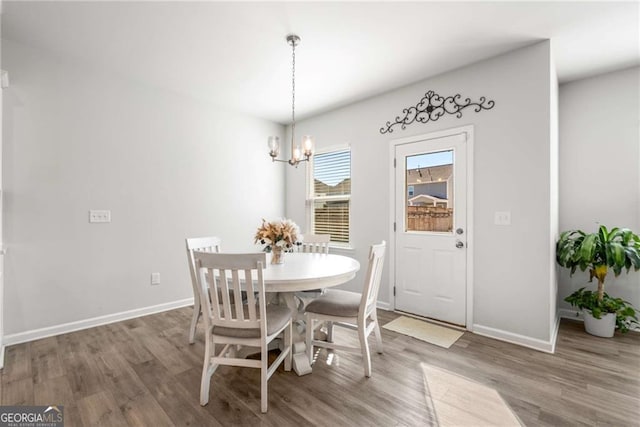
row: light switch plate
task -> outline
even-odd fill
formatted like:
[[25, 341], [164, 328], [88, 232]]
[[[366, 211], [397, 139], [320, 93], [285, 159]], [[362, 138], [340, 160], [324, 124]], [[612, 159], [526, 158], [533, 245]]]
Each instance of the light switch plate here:
[[92, 223], [107, 223], [111, 222], [111, 214], [110, 210], [90, 210], [89, 213], [89, 222]]
[[151, 285], [159, 285], [160, 283], [160, 273], [151, 273]]
[[497, 225], [506, 226], [511, 225], [511, 212], [509, 211], [496, 211], [494, 215], [494, 224]]

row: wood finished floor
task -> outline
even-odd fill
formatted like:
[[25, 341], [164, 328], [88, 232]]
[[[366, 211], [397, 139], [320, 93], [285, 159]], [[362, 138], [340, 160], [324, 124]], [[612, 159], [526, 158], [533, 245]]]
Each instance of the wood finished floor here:
[[[187, 330], [191, 316], [191, 307], [8, 347], [0, 387], [1, 404], [5, 405], [64, 404], [66, 426], [96, 425], [133, 426], [227, 426], [234, 425], [297, 426], [307, 425], [346, 426], [511, 425], [518, 420], [526, 426], [550, 425], [640, 426], [640, 333], [617, 334], [613, 340], [586, 336], [581, 323], [562, 320], [555, 355], [547, 354], [467, 333], [447, 350], [382, 328], [385, 354], [372, 353], [373, 376], [369, 379], [364, 378], [360, 357], [351, 353], [319, 351], [312, 375], [301, 377], [280, 368], [269, 381], [269, 413], [260, 414], [259, 370], [244, 368], [222, 367], [213, 376], [210, 404], [200, 408], [198, 396], [204, 346], [201, 328], [194, 345], [187, 345]], [[356, 344], [352, 331], [339, 331], [335, 339]], [[380, 323], [385, 324], [399, 315], [380, 310]]]

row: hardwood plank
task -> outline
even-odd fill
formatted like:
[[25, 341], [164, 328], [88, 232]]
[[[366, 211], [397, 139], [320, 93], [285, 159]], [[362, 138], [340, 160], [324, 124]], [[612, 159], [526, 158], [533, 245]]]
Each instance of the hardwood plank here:
[[159, 360], [171, 374], [176, 374], [188, 370], [192, 367], [185, 361], [181, 352], [177, 349], [160, 334], [145, 326], [131, 329], [131, 332], [155, 358]]
[[133, 364], [140, 363], [154, 359], [154, 357], [138, 340], [130, 331], [134, 328], [125, 327], [125, 324], [118, 324], [108, 325], [114, 329], [114, 333], [118, 338], [116, 342], [115, 347], [119, 353], [121, 353], [126, 360]]
[[63, 367], [75, 398], [76, 400], [93, 395], [103, 390], [105, 381], [104, 377], [98, 368], [94, 359], [88, 352], [84, 351], [66, 353], [61, 356]]
[[84, 425], [91, 426], [109, 426], [120, 427], [126, 425], [127, 423], [122, 413], [118, 407], [112, 396], [109, 392], [103, 391], [80, 399], [77, 403], [80, 416]]
[[52, 378], [61, 377], [64, 373], [58, 353], [58, 342], [55, 337], [51, 337], [35, 341], [31, 343], [31, 361], [34, 383], [38, 384]]
[[148, 393], [148, 390], [138, 377], [133, 369], [125, 359], [120, 354], [113, 350], [102, 353], [97, 359], [96, 363], [104, 378], [104, 389], [110, 391], [116, 402], [121, 408], [129, 402], [134, 401]]
[[70, 386], [66, 376], [62, 376], [45, 380], [35, 385], [34, 390], [35, 405], [54, 405], [63, 406], [64, 412], [64, 425], [67, 427], [78, 426], [82, 426], [80, 415]]
[[75, 404], [75, 400], [69, 382], [65, 376], [61, 376], [43, 381], [37, 384], [34, 390], [35, 405], [62, 405], [66, 407]]
[[[260, 407], [259, 402], [257, 408], [248, 405], [243, 391], [248, 384], [236, 382], [235, 387], [219, 387], [216, 383], [212, 383], [210, 393], [210, 399], [208, 404], [202, 408], [206, 411], [209, 417], [224, 425], [256, 425], [260, 424], [260, 417], [255, 413], [260, 411]], [[200, 383], [202, 368], [200, 367], [186, 371], [175, 377], [178, 382], [182, 384], [189, 393], [190, 398], [196, 402], [199, 402], [199, 397]], [[221, 366], [214, 376], [220, 373], [225, 380], [229, 374], [239, 370], [232, 367]]]
[[215, 420], [211, 420], [206, 410], [199, 405], [199, 399], [195, 399], [187, 389], [177, 380], [171, 376], [167, 376], [165, 368], [156, 360], [152, 360], [138, 365], [133, 366], [133, 368], [141, 380], [175, 425], [204, 426], [202, 425], [219, 426], [223, 426]]
[[24, 379], [32, 376], [31, 357], [31, 350], [30, 352], [31, 343], [25, 343], [6, 348], [5, 353], [5, 365], [2, 371], [2, 377], [4, 382], [11, 382]]
[[17, 405], [21, 406], [34, 404], [34, 388], [32, 379], [28, 378], [25, 378], [4, 383], [2, 399], [2, 405]]
[[129, 425], [135, 427], [144, 427], [149, 426], [160, 427], [165, 426], [170, 427], [174, 425], [171, 419], [168, 417], [163, 408], [151, 394], [147, 393], [127, 402], [120, 407]]

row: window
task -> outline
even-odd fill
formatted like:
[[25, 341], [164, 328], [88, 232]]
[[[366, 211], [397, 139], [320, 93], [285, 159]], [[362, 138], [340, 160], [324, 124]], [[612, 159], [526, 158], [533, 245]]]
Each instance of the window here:
[[407, 187], [408, 191], [408, 196], [410, 197], [414, 196], [414, 186], [411, 185]]
[[350, 148], [343, 148], [335, 150], [327, 151], [314, 154], [310, 167], [308, 204], [307, 202], [310, 228], [314, 234], [330, 234], [332, 243], [348, 245], [350, 240], [350, 207], [351, 185], [351, 155]]

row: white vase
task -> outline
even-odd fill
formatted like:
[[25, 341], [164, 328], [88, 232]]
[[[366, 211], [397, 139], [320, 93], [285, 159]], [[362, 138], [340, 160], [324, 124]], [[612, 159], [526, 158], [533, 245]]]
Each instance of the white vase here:
[[583, 310], [583, 318], [586, 332], [594, 336], [610, 338], [614, 336], [616, 321], [616, 313], [610, 313], [602, 314], [600, 319], [596, 319], [589, 310]]

